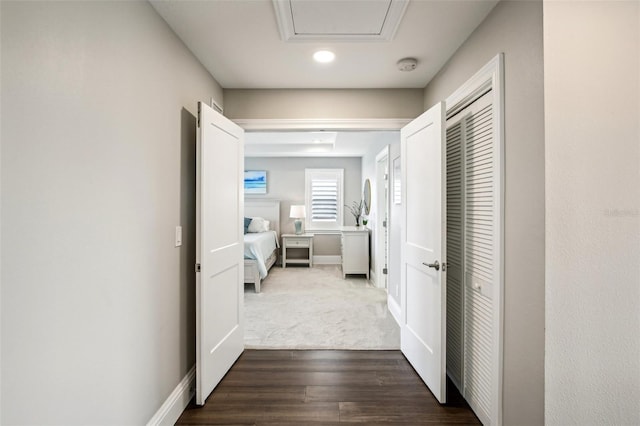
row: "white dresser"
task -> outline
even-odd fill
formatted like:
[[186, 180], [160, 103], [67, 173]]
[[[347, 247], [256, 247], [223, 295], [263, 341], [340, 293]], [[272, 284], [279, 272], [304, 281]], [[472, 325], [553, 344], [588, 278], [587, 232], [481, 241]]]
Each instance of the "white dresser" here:
[[344, 226], [341, 231], [342, 272], [344, 277], [348, 274], [365, 274], [369, 280], [369, 231], [366, 227]]

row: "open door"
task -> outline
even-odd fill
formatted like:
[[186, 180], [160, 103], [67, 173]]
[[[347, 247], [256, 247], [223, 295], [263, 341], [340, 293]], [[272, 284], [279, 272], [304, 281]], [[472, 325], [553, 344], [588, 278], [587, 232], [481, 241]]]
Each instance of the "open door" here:
[[238, 126], [200, 101], [198, 107], [196, 185], [196, 389], [196, 404], [201, 405], [244, 350], [243, 311], [244, 274], [243, 247], [243, 189], [242, 185], [244, 164], [244, 131]]
[[389, 241], [389, 200], [388, 196], [389, 192], [389, 148], [387, 145], [376, 157], [376, 206], [377, 210], [376, 215], [376, 229], [379, 230], [375, 233], [376, 241], [376, 264], [375, 266], [376, 286], [381, 288], [388, 289]]
[[442, 101], [401, 129], [401, 151], [403, 192], [401, 244], [401, 349], [403, 353], [440, 403], [446, 403], [446, 301], [445, 252], [446, 186], [445, 114], [444, 105]]

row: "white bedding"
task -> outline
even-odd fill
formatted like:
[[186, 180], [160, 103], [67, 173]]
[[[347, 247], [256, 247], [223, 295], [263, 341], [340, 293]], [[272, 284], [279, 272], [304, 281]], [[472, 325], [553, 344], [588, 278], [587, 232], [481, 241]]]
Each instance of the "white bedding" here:
[[247, 259], [254, 259], [256, 261], [261, 279], [264, 279], [267, 275], [267, 271], [265, 263], [266, 260], [279, 245], [277, 239], [277, 233], [274, 231], [269, 231], [265, 232], [244, 234], [244, 257]]

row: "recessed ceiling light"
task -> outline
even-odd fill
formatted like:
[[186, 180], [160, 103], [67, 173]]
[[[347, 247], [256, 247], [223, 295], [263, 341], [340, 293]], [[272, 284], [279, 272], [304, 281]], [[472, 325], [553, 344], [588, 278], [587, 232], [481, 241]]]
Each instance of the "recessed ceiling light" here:
[[314, 53], [313, 57], [316, 62], [324, 63], [328, 63], [331, 62], [335, 59], [335, 55], [333, 52], [326, 50], [319, 50]]

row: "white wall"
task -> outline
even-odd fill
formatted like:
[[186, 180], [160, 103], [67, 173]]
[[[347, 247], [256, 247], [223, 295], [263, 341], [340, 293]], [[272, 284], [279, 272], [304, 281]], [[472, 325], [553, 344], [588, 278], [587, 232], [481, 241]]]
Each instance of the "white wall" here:
[[[266, 170], [268, 181], [268, 193], [264, 195], [246, 195], [245, 198], [258, 199], [263, 198], [280, 200], [280, 219], [281, 233], [295, 233], [294, 219], [289, 218], [290, 205], [305, 204], [305, 168], [344, 168], [344, 204], [350, 205], [361, 197], [361, 159], [357, 157], [341, 157], [337, 158], [321, 157], [270, 157], [266, 158], [248, 157], [245, 160], [245, 170]], [[341, 256], [340, 238], [336, 235], [317, 235], [314, 239], [314, 256]], [[355, 225], [355, 219], [346, 207], [344, 213], [344, 225]]]
[[546, 164], [546, 292], [545, 422], [549, 425], [640, 425], [640, 6], [637, 1], [567, 2], [544, 2]]
[[505, 425], [540, 425], [544, 419], [544, 272], [545, 268], [544, 247], [544, 132], [542, 35], [542, 1], [512, 1], [502, 0], [465, 42], [425, 89], [425, 109], [447, 97], [498, 53], [504, 52], [505, 68], [505, 244], [503, 420]]
[[[2, 424], [145, 424], [194, 364], [195, 158], [195, 129], [196, 100], [223, 99], [221, 89], [147, 2], [1, 2], [2, 96], [1, 230], [2, 325]], [[184, 226], [184, 246], [174, 248], [174, 226]]]

